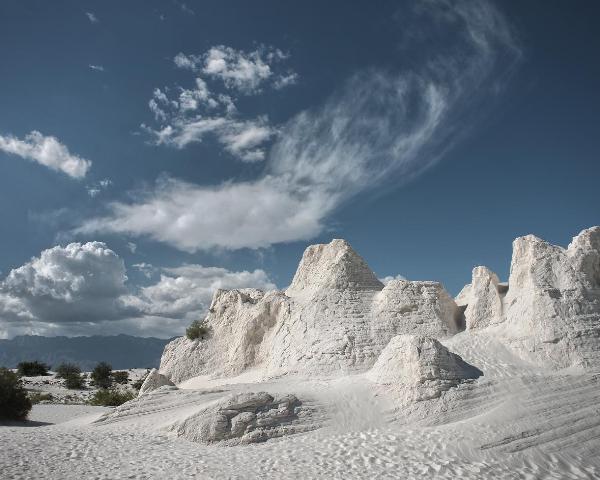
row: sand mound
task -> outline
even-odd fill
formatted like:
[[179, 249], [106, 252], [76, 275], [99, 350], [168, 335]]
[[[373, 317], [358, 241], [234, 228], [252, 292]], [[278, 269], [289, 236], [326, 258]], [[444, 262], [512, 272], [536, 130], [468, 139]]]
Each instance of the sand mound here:
[[368, 378], [379, 384], [388, 386], [392, 390], [407, 394], [412, 399], [419, 400], [436, 398], [449, 389], [468, 379], [475, 379], [484, 374], [481, 370], [463, 361], [461, 357], [451, 352], [438, 341], [428, 337], [408, 335], [400, 335], [393, 338], [386, 347], [373, 367], [367, 374]]

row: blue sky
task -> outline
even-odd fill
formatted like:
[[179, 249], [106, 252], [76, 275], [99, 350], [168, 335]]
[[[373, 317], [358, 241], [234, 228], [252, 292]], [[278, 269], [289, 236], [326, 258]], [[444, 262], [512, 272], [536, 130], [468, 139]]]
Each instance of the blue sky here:
[[441, 0], [357, 2], [29, 1], [10, 0], [0, 3], [0, 252], [0, 337], [24, 333], [55, 334], [128, 333], [165, 336], [177, 335], [193, 319], [202, 316], [214, 288], [286, 287], [306, 245], [346, 237], [380, 277], [400, 274], [410, 279], [440, 280], [453, 295], [469, 280], [472, 267], [484, 264], [507, 279], [513, 238], [530, 233], [565, 246], [580, 229], [599, 224], [600, 64], [596, 59], [600, 36], [593, 22], [600, 12], [597, 2], [530, 1], [478, 2]]

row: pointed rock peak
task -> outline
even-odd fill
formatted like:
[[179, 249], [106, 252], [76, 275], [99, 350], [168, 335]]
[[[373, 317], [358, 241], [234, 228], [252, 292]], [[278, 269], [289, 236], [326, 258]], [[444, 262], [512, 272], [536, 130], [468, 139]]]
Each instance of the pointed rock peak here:
[[306, 249], [292, 282], [285, 293], [289, 296], [293, 296], [316, 291], [332, 289], [337, 290], [380, 290], [384, 287], [361, 256], [351, 247], [347, 241], [340, 239], [335, 239], [327, 244], [319, 244], [310, 246]]
[[590, 228], [589, 228], [582, 231], [576, 236], [573, 239], [568, 248], [569, 251], [580, 250], [590, 250], [600, 251], [600, 226], [595, 226]]

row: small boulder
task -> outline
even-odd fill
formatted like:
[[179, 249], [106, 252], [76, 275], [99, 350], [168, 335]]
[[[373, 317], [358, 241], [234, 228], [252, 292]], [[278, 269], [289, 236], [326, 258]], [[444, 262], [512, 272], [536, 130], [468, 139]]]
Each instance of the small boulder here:
[[159, 373], [157, 369], [152, 369], [144, 381], [140, 389], [138, 396], [142, 396], [142, 395], [155, 390], [161, 387], [166, 386], [176, 386], [166, 376]]

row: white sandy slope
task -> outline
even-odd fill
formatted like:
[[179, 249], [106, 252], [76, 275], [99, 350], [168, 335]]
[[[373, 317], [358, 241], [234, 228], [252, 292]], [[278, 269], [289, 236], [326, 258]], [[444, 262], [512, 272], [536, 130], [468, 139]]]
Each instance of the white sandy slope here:
[[[465, 332], [444, 342], [466, 361], [486, 371], [485, 376], [445, 392], [440, 399], [415, 403], [412, 407], [399, 409], [387, 390], [372, 383], [362, 374], [331, 379], [311, 380], [285, 377], [257, 385], [251, 371], [231, 380], [190, 379], [177, 390], [159, 390], [128, 403], [103, 422], [94, 422], [99, 413], [74, 411], [77, 406], [46, 406], [34, 408], [33, 419], [52, 422], [55, 414], [43, 409], [63, 409], [74, 417], [85, 414], [69, 422], [31, 427], [0, 426], [0, 471], [3, 479], [30, 478], [72, 479], [87, 478], [391, 478], [516, 478], [591, 479], [600, 477], [600, 417], [596, 411], [600, 402], [600, 376], [596, 374], [545, 370], [524, 362], [487, 333], [469, 334]], [[168, 426], [233, 391], [294, 392], [321, 413], [322, 428], [312, 432], [270, 440], [266, 443], [231, 447], [204, 445], [173, 436]]]

